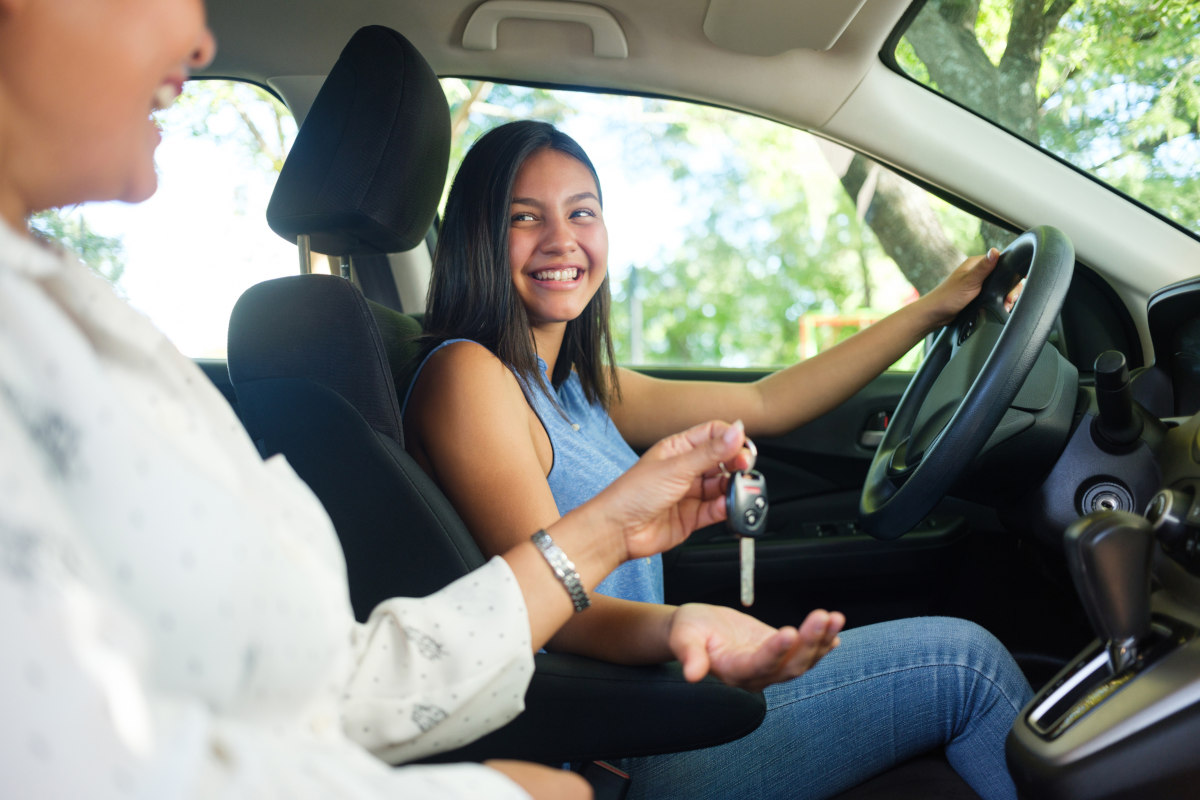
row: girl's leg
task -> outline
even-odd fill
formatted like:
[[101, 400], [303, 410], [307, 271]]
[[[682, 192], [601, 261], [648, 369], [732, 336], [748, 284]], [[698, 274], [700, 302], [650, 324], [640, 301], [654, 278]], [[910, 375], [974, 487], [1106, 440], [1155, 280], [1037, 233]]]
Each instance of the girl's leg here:
[[984, 799], [1016, 797], [1005, 763], [1004, 742], [1013, 721], [1033, 692], [1007, 650], [990, 634], [975, 624], [956, 619], [931, 617], [902, 620], [844, 631], [841, 645], [802, 677], [765, 690], [769, 712], [759, 729], [740, 740], [704, 750], [627, 760], [621, 765], [633, 776], [631, 798], [820, 798], [832, 796], [914, 756], [942, 746], [955, 769]]

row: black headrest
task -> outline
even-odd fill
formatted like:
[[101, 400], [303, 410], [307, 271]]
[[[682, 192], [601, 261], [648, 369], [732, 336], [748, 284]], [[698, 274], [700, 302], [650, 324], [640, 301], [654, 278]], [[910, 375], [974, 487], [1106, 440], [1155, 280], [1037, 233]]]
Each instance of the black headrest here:
[[308, 234], [313, 251], [335, 256], [401, 252], [419, 244], [431, 226], [447, 175], [450, 140], [449, 108], [435, 72], [409, 41], [393, 30], [379, 26], [363, 27], [351, 38], [329, 73], [299, 131], [279, 177], [266, 214], [272, 230], [293, 243], [299, 234]]
[[346, 279], [327, 275], [297, 275], [265, 281], [248, 289], [235, 304], [229, 331], [229, 369], [232, 382], [239, 387], [252, 381], [282, 378], [304, 378], [334, 390], [359, 412], [373, 429], [402, 444], [403, 438], [391, 365], [371, 310], [361, 292]]

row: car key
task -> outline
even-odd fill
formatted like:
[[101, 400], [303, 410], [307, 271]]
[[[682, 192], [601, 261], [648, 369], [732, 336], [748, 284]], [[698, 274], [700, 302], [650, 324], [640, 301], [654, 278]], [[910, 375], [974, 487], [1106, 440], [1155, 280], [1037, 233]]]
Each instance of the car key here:
[[754, 600], [755, 538], [763, 534], [769, 505], [764, 475], [754, 470], [736, 471], [731, 474], [726, 499], [727, 527], [739, 537], [740, 596], [743, 606], [750, 607]]

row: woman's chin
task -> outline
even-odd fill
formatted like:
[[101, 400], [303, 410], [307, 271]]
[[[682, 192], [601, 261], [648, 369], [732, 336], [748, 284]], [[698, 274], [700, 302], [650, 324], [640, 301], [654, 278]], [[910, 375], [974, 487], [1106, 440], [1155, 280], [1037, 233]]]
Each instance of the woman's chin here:
[[158, 174], [152, 167], [147, 173], [144, 172], [133, 177], [126, 185], [124, 190], [115, 199], [128, 203], [140, 203], [150, 198], [158, 188]]
[[136, 160], [131, 168], [123, 190], [115, 199], [129, 203], [140, 203], [152, 196], [158, 188], [158, 175], [155, 163], [155, 153], [162, 139], [161, 131], [156, 121], [150, 118], [144, 150], [133, 155]]

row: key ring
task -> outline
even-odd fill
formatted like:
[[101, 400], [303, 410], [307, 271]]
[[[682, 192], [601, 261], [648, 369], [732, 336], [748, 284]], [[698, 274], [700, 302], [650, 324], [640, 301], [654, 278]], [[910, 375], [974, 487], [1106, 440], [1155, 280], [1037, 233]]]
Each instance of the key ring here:
[[[745, 437], [743, 446], [750, 451], [751, 463], [748, 469], [753, 469], [756, 463], [757, 457], [757, 449], [752, 439]], [[720, 461], [718, 465], [724, 477], [729, 477], [731, 473], [726, 467], [723, 461]]]

